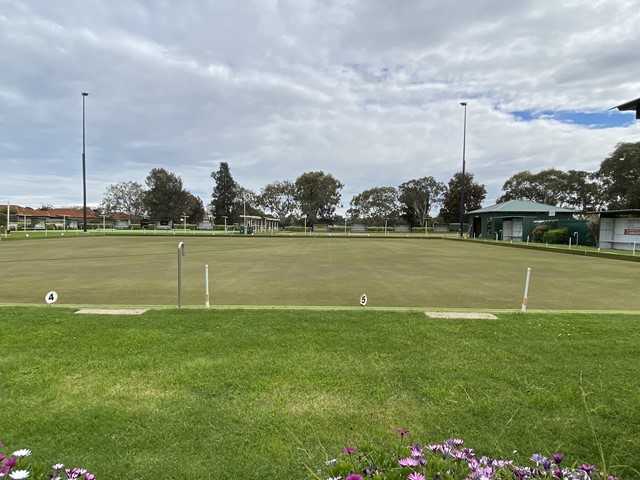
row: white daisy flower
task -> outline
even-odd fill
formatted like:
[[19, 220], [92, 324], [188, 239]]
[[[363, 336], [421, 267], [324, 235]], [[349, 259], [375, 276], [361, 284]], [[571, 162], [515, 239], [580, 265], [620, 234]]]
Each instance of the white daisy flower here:
[[29, 471], [25, 470], [16, 470], [10, 473], [9, 472], [9, 477], [14, 480], [20, 480], [28, 478], [30, 474]]
[[31, 450], [27, 449], [20, 449], [13, 452], [12, 455], [16, 457], [23, 458], [28, 456], [32, 454]]

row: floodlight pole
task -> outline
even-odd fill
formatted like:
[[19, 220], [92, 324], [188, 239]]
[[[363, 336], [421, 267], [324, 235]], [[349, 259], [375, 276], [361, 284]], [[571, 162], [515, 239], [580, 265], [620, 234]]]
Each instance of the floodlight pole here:
[[87, 213], [86, 190], [86, 165], [85, 130], [85, 97], [89, 95], [87, 92], [82, 92], [82, 156], [83, 187], [83, 230], [86, 234], [87, 230]]
[[464, 213], [465, 209], [464, 205], [465, 195], [465, 171], [466, 161], [465, 157], [466, 153], [466, 129], [467, 107], [468, 102], [464, 101], [459, 104], [464, 107], [464, 116], [463, 139], [462, 164], [462, 171], [460, 193], [460, 237], [462, 238], [464, 235]]

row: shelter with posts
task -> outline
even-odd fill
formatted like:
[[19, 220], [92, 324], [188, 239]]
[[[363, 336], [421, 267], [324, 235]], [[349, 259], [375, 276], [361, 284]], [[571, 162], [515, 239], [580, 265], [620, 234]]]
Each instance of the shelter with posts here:
[[625, 209], [623, 210], [614, 210], [598, 212], [589, 212], [600, 216], [599, 223], [598, 246], [602, 248], [636, 251], [640, 248], [640, 209]]
[[470, 221], [469, 236], [476, 238], [495, 239], [516, 242], [524, 242], [533, 238], [532, 233], [538, 224], [554, 220], [559, 222], [572, 220], [577, 211], [571, 209], [521, 200], [512, 200], [497, 204], [465, 213]]

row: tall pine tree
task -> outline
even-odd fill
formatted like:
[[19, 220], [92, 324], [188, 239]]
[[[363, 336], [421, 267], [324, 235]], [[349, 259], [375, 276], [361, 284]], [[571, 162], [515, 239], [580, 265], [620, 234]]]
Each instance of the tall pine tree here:
[[229, 224], [237, 219], [232, 218], [237, 200], [239, 187], [231, 175], [229, 167], [227, 162], [221, 162], [218, 171], [211, 172], [211, 177], [214, 179], [215, 185], [213, 189], [212, 198], [210, 205], [212, 214], [216, 224], [223, 224], [225, 215]]

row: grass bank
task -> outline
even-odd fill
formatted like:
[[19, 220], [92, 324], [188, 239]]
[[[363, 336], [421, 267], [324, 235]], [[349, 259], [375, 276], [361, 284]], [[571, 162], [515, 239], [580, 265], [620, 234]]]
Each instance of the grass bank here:
[[497, 321], [427, 319], [422, 312], [319, 310], [156, 310], [140, 316], [78, 315], [66, 308], [0, 307], [0, 371], [2, 441], [17, 448], [31, 448], [40, 459], [85, 466], [102, 478], [157, 479], [184, 478], [309, 478], [305, 465], [314, 466], [346, 445], [364, 441], [388, 442], [395, 427], [409, 428], [422, 441], [437, 442], [450, 437], [461, 437], [479, 453], [527, 459], [533, 452], [552, 453], [560, 450], [568, 459], [590, 463], [599, 462], [598, 442], [602, 445], [607, 460], [621, 476], [633, 476], [632, 469], [640, 470], [640, 416], [639, 316], [615, 314], [501, 314]]

